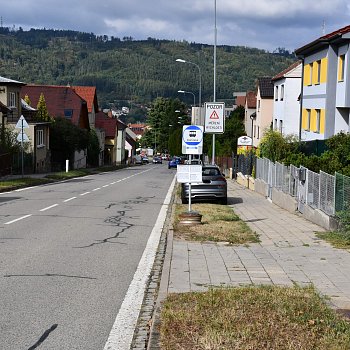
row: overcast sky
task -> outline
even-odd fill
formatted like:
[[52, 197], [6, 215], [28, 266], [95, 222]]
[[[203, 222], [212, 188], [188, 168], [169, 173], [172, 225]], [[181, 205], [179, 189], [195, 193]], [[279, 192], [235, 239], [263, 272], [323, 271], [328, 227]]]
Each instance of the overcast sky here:
[[[3, 27], [28, 28], [67, 29], [122, 38], [127, 35], [140, 40], [150, 37], [160, 39], [181, 40], [214, 45], [215, 11], [215, 0], [57, 0], [12, 0], [2, 1], [0, 12]], [[258, 48], [272, 51], [281, 46], [292, 51], [314, 40], [323, 35], [323, 26], [326, 34], [350, 24], [350, 0], [216, 0], [217, 44], [237, 45]]]

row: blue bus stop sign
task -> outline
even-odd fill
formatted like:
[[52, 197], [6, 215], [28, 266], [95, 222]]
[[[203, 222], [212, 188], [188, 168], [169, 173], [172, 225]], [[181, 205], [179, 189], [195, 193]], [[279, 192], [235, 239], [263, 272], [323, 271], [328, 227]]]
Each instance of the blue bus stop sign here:
[[202, 154], [203, 150], [203, 126], [191, 125], [184, 125], [183, 127], [182, 140], [182, 153], [185, 154], [194, 154], [198, 155]]

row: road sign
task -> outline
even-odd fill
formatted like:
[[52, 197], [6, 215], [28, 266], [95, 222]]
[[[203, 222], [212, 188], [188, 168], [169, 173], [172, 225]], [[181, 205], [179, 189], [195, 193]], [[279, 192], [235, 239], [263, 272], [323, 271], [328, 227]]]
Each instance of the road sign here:
[[182, 153], [185, 154], [198, 154], [196, 155], [202, 154], [203, 150], [203, 126], [193, 125], [184, 125], [183, 127], [182, 140]]
[[20, 142], [22, 142], [23, 139], [23, 142], [29, 142], [29, 138], [28, 137], [24, 132], [20, 132], [17, 137], [17, 141]]
[[202, 165], [180, 165], [180, 163], [177, 167], [177, 181], [180, 183], [193, 183], [202, 182]]
[[225, 120], [224, 116], [225, 104], [221, 102], [216, 102], [212, 103], [205, 103], [205, 126], [204, 131], [207, 133], [223, 133], [224, 131], [224, 120]]
[[15, 128], [20, 129], [28, 129], [29, 127], [29, 126], [23, 115], [22, 114], [18, 121], [15, 127]]

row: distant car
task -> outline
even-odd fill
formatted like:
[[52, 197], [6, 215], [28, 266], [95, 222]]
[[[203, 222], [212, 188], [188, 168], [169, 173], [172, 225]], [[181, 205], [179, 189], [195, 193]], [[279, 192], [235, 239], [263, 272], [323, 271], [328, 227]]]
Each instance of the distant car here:
[[168, 165], [168, 169], [173, 168], [177, 168], [177, 165], [181, 163], [181, 158], [179, 157], [173, 157], [170, 161], [169, 159]]
[[[198, 183], [191, 183], [191, 201], [216, 201], [222, 204], [227, 204], [227, 182], [225, 177], [220, 171], [219, 167], [215, 165], [202, 165], [202, 182]], [[189, 195], [189, 183], [181, 183], [181, 199], [183, 204], [188, 203]]]
[[202, 163], [203, 162], [199, 159], [191, 159], [191, 162], [190, 160], [186, 160], [185, 163], [186, 164], [201, 165]]
[[159, 156], [154, 156], [152, 161], [154, 165], [155, 164], [162, 164], [162, 158]]
[[144, 164], [148, 164], [149, 162], [149, 160], [147, 156], [143, 156], [142, 159], [142, 163]]
[[134, 164], [139, 165], [143, 164], [142, 163], [142, 157], [140, 155], [136, 155], [134, 158]]

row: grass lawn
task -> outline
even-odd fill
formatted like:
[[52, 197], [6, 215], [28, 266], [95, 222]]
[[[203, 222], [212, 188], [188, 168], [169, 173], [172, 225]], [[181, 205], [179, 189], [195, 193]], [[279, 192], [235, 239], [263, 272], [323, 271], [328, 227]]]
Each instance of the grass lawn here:
[[259, 242], [257, 234], [253, 232], [245, 222], [244, 222], [236, 215], [231, 207], [224, 205], [201, 203], [196, 203], [191, 206], [192, 211], [199, 212], [202, 216], [202, 224], [194, 225], [183, 225], [179, 223], [179, 215], [184, 212], [188, 211], [188, 205], [175, 204], [174, 231], [174, 238], [196, 241], [226, 242], [230, 244], [241, 244]]
[[204, 293], [195, 292], [179, 294], [170, 294], [162, 306], [160, 332], [162, 350], [190, 349], [201, 350], [262, 350], [285, 350], [289, 349], [308, 350], [341, 350], [350, 349], [350, 322], [328, 307], [326, 303], [315, 291], [312, 287], [305, 288], [293, 287], [260, 286], [258, 287], [248, 286], [244, 287], [211, 289]]
[[322, 232], [316, 233], [316, 236], [326, 241], [332, 245], [333, 247], [343, 249], [350, 250], [350, 233], [348, 232], [335, 231], [333, 232]]

